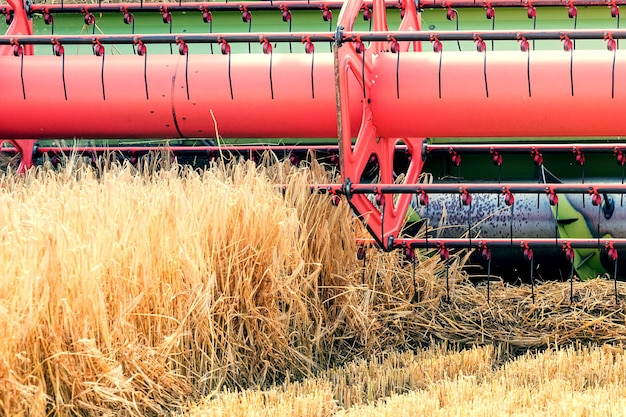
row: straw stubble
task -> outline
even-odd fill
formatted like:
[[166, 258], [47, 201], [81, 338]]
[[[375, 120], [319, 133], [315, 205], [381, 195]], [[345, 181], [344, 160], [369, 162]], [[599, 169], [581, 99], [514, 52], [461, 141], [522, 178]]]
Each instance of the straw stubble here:
[[[184, 409], [190, 401], [226, 390], [266, 388], [309, 378], [355, 360], [394, 351], [412, 350], [441, 341], [465, 346], [505, 343], [510, 351], [581, 341], [590, 342], [621, 341], [624, 337], [624, 309], [614, 304], [611, 281], [599, 280], [574, 284], [579, 301], [570, 306], [566, 283], [540, 284], [535, 305], [530, 302], [530, 288], [493, 283], [491, 302], [487, 304], [484, 285], [474, 286], [463, 273], [463, 254], [453, 254], [450, 263], [451, 302], [446, 302], [445, 268], [436, 256], [419, 255], [414, 282], [412, 268], [400, 252], [384, 253], [369, 248], [365, 265], [356, 258], [355, 238], [366, 234], [346, 203], [333, 207], [328, 196], [309, 193], [308, 183], [329, 183], [328, 173], [314, 161], [302, 169], [285, 164], [234, 162], [196, 171], [173, 164], [147, 163], [139, 168], [104, 163], [96, 170], [73, 158], [57, 172], [40, 167], [23, 176], [4, 174], [0, 179], [0, 274], [0, 415], [160, 415]], [[336, 408], [373, 402], [396, 391], [390, 388], [367, 388], [367, 395], [347, 394], [334, 382], [304, 392], [297, 409], [307, 409], [307, 401], [322, 401], [324, 413], [334, 413]], [[267, 403], [267, 393], [257, 392], [249, 398]], [[274, 184], [288, 184], [284, 193]], [[424, 380], [408, 385], [422, 387]]]

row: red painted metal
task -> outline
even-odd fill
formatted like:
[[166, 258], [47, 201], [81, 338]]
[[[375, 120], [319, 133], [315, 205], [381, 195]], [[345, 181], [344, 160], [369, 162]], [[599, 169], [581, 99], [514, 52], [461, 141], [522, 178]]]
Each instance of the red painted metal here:
[[[612, 67], [613, 53], [606, 51], [575, 51], [574, 58], [573, 84], [570, 80], [570, 53], [555, 51], [532, 51], [531, 73], [532, 96], [529, 96], [525, 54], [518, 52], [493, 52], [487, 51], [487, 96], [482, 54], [444, 52], [441, 79], [442, 90], [440, 99], [437, 82], [439, 71], [439, 54], [403, 54], [399, 76], [401, 95], [396, 97], [396, 76], [382, 76], [396, 73], [397, 57], [387, 53], [379, 56], [376, 63], [377, 82], [372, 90], [372, 108], [379, 134], [404, 136], [412, 133], [432, 137], [462, 136], [466, 137], [605, 136], [625, 136], [626, 122], [621, 110], [626, 104], [626, 94], [618, 90], [612, 98]], [[617, 55], [616, 67], [626, 66], [626, 57]]]
[[[7, 57], [0, 62], [0, 71], [5, 82], [0, 112], [0, 139], [29, 138], [36, 132], [40, 138], [57, 138], [72, 135], [96, 138], [144, 137], [205, 137], [215, 134], [214, 122], [207, 115], [213, 109], [222, 137], [336, 137], [335, 85], [332, 55], [316, 52], [312, 83], [310, 55], [274, 54], [273, 62], [274, 96], [272, 100], [268, 74], [269, 57], [264, 55], [231, 55], [231, 70], [233, 96], [231, 100], [228, 76], [228, 56], [194, 55], [189, 57], [189, 71], [185, 78], [185, 56], [149, 55], [149, 66], [144, 80], [144, 58], [139, 56], [106, 56], [104, 63], [104, 87], [106, 99], [102, 99], [102, 57], [66, 56], [63, 77], [61, 59], [53, 56], [29, 56], [22, 75], [20, 57]], [[378, 54], [375, 65], [371, 62], [371, 49], [366, 51], [365, 79], [371, 118], [363, 121], [375, 125], [376, 135], [384, 137], [519, 136], [623, 136], [626, 132], [626, 120], [619, 111], [626, 105], [626, 98], [619, 83], [612, 98], [612, 53], [607, 51], [581, 51], [574, 54], [573, 84], [570, 80], [570, 57], [568, 53], [533, 51], [531, 71], [532, 96], [529, 96], [525, 54], [513, 52], [487, 52], [487, 97], [482, 55], [444, 51], [440, 99], [437, 83], [439, 68], [439, 54], [401, 52], [399, 72], [396, 79], [398, 54]], [[353, 44], [345, 44], [338, 51], [347, 57], [340, 62], [351, 69], [345, 80], [351, 85], [343, 100], [349, 100], [350, 115], [342, 123], [350, 123], [352, 132], [357, 132], [362, 118], [360, 102], [363, 98], [362, 54], [356, 54]], [[626, 56], [617, 55], [616, 67], [626, 66]], [[65, 78], [68, 100], [64, 99], [63, 78]], [[186, 78], [191, 92], [189, 101], [186, 95]], [[150, 95], [146, 100], [145, 81]], [[59, 111], [48, 112], [52, 105]]]
[[[103, 58], [95, 56], [66, 56], [63, 68], [60, 56], [30, 56], [23, 75], [26, 100], [23, 96], [19, 57], [7, 57], [0, 61], [0, 72], [3, 77], [3, 99], [0, 103], [0, 138], [29, 138], [35, 133], [41, 138], [85, 137], [92, 138], [152, 138], [215, 137], [216, 131], [223, 137], [336, 137], [337, 128], [332, 55], [318, 53], [315, 57], [313, 81], [311, 75], [311, 55], [276, 54], [272, 57], [274, 82], [272, 99], [268, 74], [269, 57], [265, 55], [231, 55], [232, 99], [228, 76], [228, 55], [189, 55], [187, 78], [185, 74], [185, 55], [148, 55], [149, 66], [144, 80], [144, 56], [104, 55], [104, 87], [101, 78]], [[352, 121], [354, 129], [358, 129], [358, 95], [350, 99], [354, 106]], [[66, 82], [67, 100], [64, 99], [63, 78]], [[187, 81], [191, 95], [187, 99]]]
[[[379, 182], [389, 184], [394, 182], [394, 149], [401, 142], [406, 145], [411, 158], [404, 180], [404, 184], [414, 184], [418, 182], [423, 162], [421, 155], [422, 138], [409, 135], [401, 136], [392, 134], [382, 135], [374, 121], [373, 109], [370, 97], [374, 85], [375, 69], [373, 54], [393, 48], [398, 52], [407, 52], [411, 46], [415, 52], [420, 50], [419, 44], [399, 43], [391, 39], [386, 42], [373, 42], [367, 50], [357, 52], [355, 43], [348, 44], [335, 50], [335, 63], [338, 93], [338, 112], [341, 176], [349, 189], [351, 183], [359, 183], [369, 162], [374, 159], [379, 166]], [[412, 196], [408, 195], [395, 196], [391, 194], [379, 194], [373, 203], [367, 195], [351, 195], [348, 188], [349, 203], [362, 218], [367, 227], [383, 248], [392, 248], [404, 221]], [[405, 12], [400, 27], [404, 30], [420, 30], [420, 25], [414, 1], [401, 2]], [[338, 24], [348, 31], [352, 30], [354, 22], [360, 10], [360, 4], [356, 2], [348, 2], [340, 15]], [[388, 30], [383, 0], [375, 0], [373, 6], [373, 31]], [[354, 108], [350, 98], [357, 95], [361, 97], [361, 125], [358, 131], [352, 128], [350, 117]], [[350, 84], [354, 79], [362, 85], [356, 91]], [[353, 147], [353, 139], [356, 135], [356, 140]]]
[[[13, 20], [7, 30], [6, 35], [16, 35], [20, 36], [33, 34], [32, 23], [29, 18], [22, 2], [18, 0], [7, 0], [13, 15]], [[35, 142], [31, 139], [23, 139], [19, 140], [15, 139], [4, 140], [0, 139], [0, 147], [4, 146], [7, 141], [21, 156], [18, 171], [25, 172], [29, 167], [33, 165], [33, 150]], [[34, 45], [24, 45], [14, 42], [13, 45], [0, 45], [0, 57], [5, 57], [11, 55], [16, 55], [16, 50], [20, 51], [16, 59], [24, 60], [23, 55], [32, 55], [34, 51]], [[0, 117], [4, 116], [0, 111]]]

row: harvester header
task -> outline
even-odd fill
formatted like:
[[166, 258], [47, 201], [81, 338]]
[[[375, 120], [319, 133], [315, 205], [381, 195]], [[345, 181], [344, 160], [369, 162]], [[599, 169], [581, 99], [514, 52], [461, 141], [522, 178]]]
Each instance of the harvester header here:
[[[342, 181], [334, 184], [311, 184], [312, 189], [344, 197], [368, 228], [376, 245], [386, 250], [402, 248], [411, 259], [419, 248], [435, 248], [444, 259], [455, 248], [472, 249], [491, 275], [492, 266], [510, 270], [529, 263], [529, 280], [541, 272], [537, 265], [571, 265], [570, 277], [590, 278], [608, 272], [615, 280], [621, 273], [618, 254], [626, 245], [626, 211], [623, 206], [626, 120], [626, 81], [623, 77], [626, 59], [619, 46], [626, 33], [620, 26], [620, 1], [335, 1], [315, 2], [303, 1], [41, 4], [11, 0], [0, 8], [9, 29], [0, 39], [0, 72], [3, 82], [3, 100], [0, 106], [0, 139], [21, 156], [20, 170], [26, 170], [44, 155], [59, 152], [46, 141], [62, 139], [136, 140], [132, 144], [82, 150], [95, 153], [113, 149], [134, 157], [152, 148], [137, 140], [182, 139], [184, 146], [172, 146], [173, 152], [212, 155], [225, 149], [251, 156], [268, 148], [292, 155], [314, 150], [339, 167]], [[243, 138], [255, 139], [254, 145], [238, 143]]]

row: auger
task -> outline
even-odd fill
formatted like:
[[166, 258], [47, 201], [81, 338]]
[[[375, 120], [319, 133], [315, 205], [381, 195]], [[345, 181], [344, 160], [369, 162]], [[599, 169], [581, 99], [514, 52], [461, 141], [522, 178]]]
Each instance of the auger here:
[[[620, 7], [625, 1], [497, 0], [487, 1], [385, 0], [310, 1], [42, 4], [10, 0], [0, 9], [10, 27], [0, 39], [0, 76], [2, 80], [0, 111], [0, 139], [10, 145], [3, 149], [21, 154], [20, 170], [26, 170], [44, 154], [54, 155], [63, 150], [47, 144], [49, 139], [184, 139], [186, 146], [171, 145], [173, 153], [214, 155], [224, 150], [254, 155], [268, 149], [294, 156], [312, 150], [340, 166], [341, 183], [311, 185], [312, 189], [345, 198], [370, 231], [375, 245], [386, 250], [402, 248], [410, 258], [418, 248], [433, 248], [446, 260], [451, 249], [473, 249], [488, 269], [528, 267], [531, 282], [537, 270], [561, 269], [585, 279], [608, 273], [615, 279], [621, 274], [618, 252], [626, 246], [626, 211], [624, 207], [626, 147], [620, 140], [626, 132], [626, 58], [619, 46], [626, 33], [620, 26]], [[143, 144], [83, 148], [93, 154], [113, 149], [133, 158], [154, 148]], [[236, 145], [236, 138], [257, 138], [255, 145]]]

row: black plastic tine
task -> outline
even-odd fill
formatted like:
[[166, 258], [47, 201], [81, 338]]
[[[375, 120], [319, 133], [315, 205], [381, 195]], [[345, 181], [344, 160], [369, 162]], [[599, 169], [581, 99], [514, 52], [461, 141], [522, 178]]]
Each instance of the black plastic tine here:
[[[251, 33], [252, 25], [252, 19], [251, 17], [248, 21], [248, 33]], [[248, 52], [251, 53], [251, 44], [249, 41], [248, 46]]]
[[146, 96], [146, 100], [149, 100], [149, 91], [147, 77], [147, 54], [144, 53], [144, 83]]
[[367, 251], [364, 245], [363, 248], [363, 257], [362, 276], [362, 284], [365, 285], [365, 281], [366, 263], [366, 257]]
[[450, 302], [451, 298], [450, 297], [449, 275], [449, 259], [446, 259], [445, 262], [446, 285], [446, 302]]
[[63, 86], [64, 96], [65, 100], [67, 101], [67, 92], [65, 76], [65, 54], [63, 54], [61, 55], [62, 65], [62, 75], [61, 73]]
[[234, 99], [232, 82], [231, 69], [231, 52], [229, 49], [228, 54], [228, 74], [229, 84], [231, 99]]
[[490, 301], [490, 291], [491, 271], [491, 256], [489, 256], [487, 268], [487, 298], [488, 304]]
[[[289, 33], [293, 32], [292, 31], [292, 23], [293, 15], [292, 15], [288, 22], [289, 28]], [[292, 53], [292, 42], [289, 42], [289, 52]]]
[[[172, 27], [173, 23], [171, 18], [169, 21], [169, 33], [172, 34]], [[170, 50], [170, 54], [173, 54], [173, 47], [171, 43], [169, 44]]]
[[[577, 12], [575, 16], [574, 15], [574, 20], [573, 29], [576, 30], [577, 28]], [[573, 49], [575, 49], [576, 45], [576, 39], [574, 39], [573, 42]]]
[[[458, 11], [454, 10], [455, 14], [455, 18], [456, 30], [457, 32], [459, 29], [459, 16]], [[460, 53], [461, 50], [461, 44], [459, 40], [457, 40], [457, 46]]]
[[[24, 56], [23, 49], [20, 55], [20, 72], [21, 84], [23, 95], [23, 99], [26, 100], [25, 84], [24, 77]], [[21, 44], [19, 47], [21, 48]]]
[[273, 48], [272, 48], [269, 53], [269, 74], [270, 88], [271, 98], [273, 101], [274, 97], [273, 80], [273, 74], [272, 70], [273, 66]]
[[315, 55], [314, 48], [311, 53], [311, 85], [312, 99], [315, 99], [315, 95], [314, 76], [314, 64], [315, 60], [314, 59]]
[[598, 208], [597, 227], [597, 233], [598, 245], [600, 248], [600, 237], [601, 239], [600, 232], [600, 225], [602, 208], [603, 202], [600, 202], [602, 203], [598, 204]]
[[105, 63], [105, 53], [102, 53], [102, 59], [101, 72], [101, 76], [102, 94], [103, 100], [106, 100], [105, 87], [104, 73]]
[[[620, 27], [620, 14], [618, 13], [616, 17], [617, 21], [617, 28], [619, 31]], [[616, 42], [616, 48], [619, 49], [619, 44], [620, 40], [618, 39]]]
[[612, 65], [611, 78], [611, 98], [614, 99], [615, 97], [615, 71], [616, 59], [617, 45], [613, 51]]
[[468, 239], [469, 245], [471, 248], [471, 242], [472, 237], [471, 232], [472, 227], [471, 222], [472, 206], [472, 202], [470, 199], [468, 206], [468, 212], [467, 216], [468, 224]]
[[[495, 19], [496, 21], [495, 13], [491, 19], [492, 23], [492, 31], [495, 30]], [[495, 49], [495, 44], [493, 39], [491, 42], [491, 50], [494, 51]]]
[[489, 95], [488, 83], [487, 70], [487, 52], [486, 47], [484, 53], [483, 66], [484, 80], [486, 96], [488, 99]]
[[[535, 13], [535, 16], [533, 18], [533, 31], [535, 31], [537, 26], [537, 18]], [[533, 39], [532, 42], [532, 49], [535, 50], [535, 39]]]
[[[531, 82], [530, 63], [530, 49], [528, 49], [527, 54], [527, 75], [528, 91], [529, 97], [532, 97]], [[534, 50], [534, 45], [533, 48]]]
[[[213, 33], [213, 21], [212, 18], [209, 22], [209, 33]], [[213, 43], [210, 43], [210, 51], [212, 55], [214, 52], [213, 47]]]
[[613, 278], [614, 282], [614, 291], [616, 304], [619, 304], [618, 290], [617, 285], [617, 265], [618, 259], [616, 254], [614, 262], [614, 274]]
[[[134, 35], [135, 33], [135, 26], [134, 17], [131, 23], [131, 34]], [[136, 54], [136, 47], [134, 43], [133, 44], [133, 53]]]
[[428, 228], [429, 224], [429, 204], [427, 204], [426, 207], [426, 212], [425, 231], [425, 238], [427, 244], [428, 242], [429, 236], [429, 232]]
[[187, 100], [189, 100], [190, 99], [189, 88], [188, 67], [189, 65], [189, 53], [186, 53], [185, 56], [185, 76], [186, 92]]
[[[558, 223], [559, 222], [555, 221], [555, 244], [558, 245], [559, 232], [558, 231]], [[555, 218], [558, 219], [559, 219], [559, 205], [558, 200], [555, 206]]]
[[574, 299], [573, 290], [573, 286], [574, 266], [574, 259], [572, 258], [571, 262], [571, 266], [569, 278], [570, 284], [570, 303], [573, 303], [573, 297]]
[[530, 272], [531, 288], [531, 292], [532, 302], [534, 305], [535, 301], [535, 294], [534, 287], [534, 285], [535, 287], [533, 274], [534, 270], [534, 258], [535, 257], [531, 256], [530, 261]]
[[362, 79], [361, 79], [363, 90], [363, 97], [365, 100], [366, 96], [366, 91], [365, 72], [365, 51], [363, 48], [362, 55], [361, 69], [362, 75]]
[[[625, 169], [626, 169], [626, 165], [623, 165], [622, 163], [622, 185], [624, 185], [624, 175], [626, 174]], [[622, 192], [621, 197], [620, 207], [624, 205], [624, 192], [623, 194]]]
[[420, 300], [417, 283], [416, 276], [416, 260], [415, 249], [412, 249], [413, 253], [412, 260], [412, 272], [414, 288], [414, 292], [413, 301], [415, 302], [419, 302]]
[[581, 166], [581, 183], [584, 184], [585, 182], [585, 167], [584, 162]]
[[510, 213], [510, 240], [511, 248], [513, 245], [513, 226], [514, 214], [514, 210], [515, 204], [511, 204]]
[[381, 237], [383, 240], [383, 246], [385, 245], [384, 238], [385, 236], [384, 232], [385, 216], [386, 201], [383, 197], [383, 201], [381, 209]]
[[570, 51], [570, 75], [571, 93], [572, 98], [574, 95], [574, 86], [573, 67], [573, 54], [575, 47], [575, 42], [574, 45]]
[[439, 56], [438, 75], [438, 91], [439, 99], [443, 98], [442, 97], [442, 81], [441, 77], [442, 69], [442, 55], [443, 47], [439, 52]]
[[[542, 180], [543, 175], [544, 176], [542, 168], [542, 163], [538, 165], [539, 171], [540, 169], [540, 174], [539, 178], [538, 183], [541, 184]], [[537, 193], [537, 209], [541, 208], [540, 207], [540, 195], [541, 194]]]
[[400, 50], [398, 49], [397, 53], [396, 72], [396, 87], [397, 97], [399, 100], [400, 96], [399, 79], [400, 55]]

